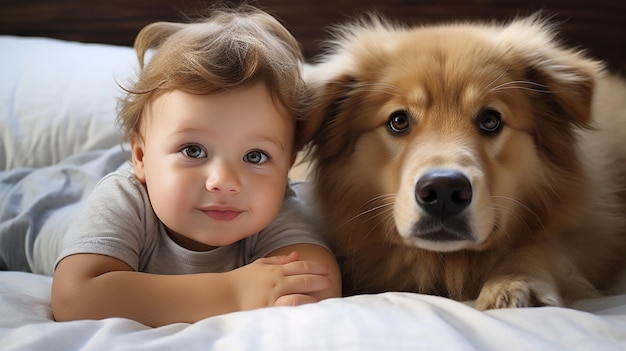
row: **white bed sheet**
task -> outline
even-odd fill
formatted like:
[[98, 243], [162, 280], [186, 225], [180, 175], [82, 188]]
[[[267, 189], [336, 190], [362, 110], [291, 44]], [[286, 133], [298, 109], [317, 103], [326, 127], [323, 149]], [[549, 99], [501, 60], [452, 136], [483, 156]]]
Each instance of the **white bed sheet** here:
[[294, 307], [275, 307], [235, 313], [209, 318], [193, 324], [175, 324], [153, 329], [128, 319], [114, 318], [96, 321], [52, 322], [49, 304], [51, 277], [19, 272], [0, 272], [0, 350], [8, 350], [205, 350], [626, 350], [626, 293], [577, 303], [574, 309], [552, 307], [494, 310], [481, 313], [466, 304], [439, 297], [406, 293], [389, 293], [332, 299], [318, 303]]

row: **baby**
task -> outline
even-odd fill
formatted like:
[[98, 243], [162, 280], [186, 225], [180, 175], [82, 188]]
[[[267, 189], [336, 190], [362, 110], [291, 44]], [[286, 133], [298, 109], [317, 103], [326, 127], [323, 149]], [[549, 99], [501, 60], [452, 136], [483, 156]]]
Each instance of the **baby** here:
[[276, 19], [256, 8], [245, 6], [239, 8], [217, 10], [208, 19], [188, 24], [158, 22], [145, 27], [138, 35], [135, 44], [140, 64], [138, 78], [122, 102], [118, 119], [129, 137], [132, 164], [103, 178], [87, 199], [65, 235], [53, 278], [52, 311], [57, 321], [125, 317], [153, 326], [179, 322], [193, 322], [214, 315], [275, 305], [298, 305], [341, 295], [340, 272], [334, 257], [306, 216], [288, 181], [288, 172], [304, 142], [298, 138], [299, 122], [306, 98], [301, 72], [302, 57], [296, 40]]

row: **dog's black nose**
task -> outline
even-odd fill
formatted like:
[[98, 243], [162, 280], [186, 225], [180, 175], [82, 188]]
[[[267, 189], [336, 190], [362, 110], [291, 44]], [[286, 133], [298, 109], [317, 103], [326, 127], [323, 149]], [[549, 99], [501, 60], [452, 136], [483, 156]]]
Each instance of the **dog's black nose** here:
[[470, 205], [472, 197], [472, 188], [469, 180], [463, 173], [453, 170], [432, 170], [422, 176], [417, 182], [415, 189], [415, 197], [420, 207], [433, 216], [443, 220], [458, 214]]

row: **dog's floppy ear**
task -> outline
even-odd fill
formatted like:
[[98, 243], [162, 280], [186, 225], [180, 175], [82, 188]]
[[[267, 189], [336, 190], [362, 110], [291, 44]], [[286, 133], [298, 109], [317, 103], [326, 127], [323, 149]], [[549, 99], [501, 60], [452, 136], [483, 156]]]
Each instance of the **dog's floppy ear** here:
[[[311, 99], [306, 118], [301, 122], [299, 139], [311, 143], [313, 148], [317, 145], [324, 145], [325, 152], [329, 154], [339, 154], [349, 143], [349, 125], [340, 126], [341, 123], [349, 124], [349, 119], [340, 120], [336, 118], [345, 108], [345, 104], [356, 85], [356, 78], [345, 72], [335, 75], [316, 72], [315, 68], [311, 68], [305, 76]], [[324, 158], [322, 154], [318, 156]]]
[[331, 123], [340, 110], [343, 102], [348, 96], [355, 79], [347, 75], [342, 76], [322, 81], [313, 79], [309, 77], [307, 80], [307, 87], [311, 99], [306, 119], [303, 121], [302, 136], [305, 140], [312, 140], [318, 135], [320, 130], [324, 124]]
[[307, 142], [312, 141], [313, 146], [323, 144], [326, 153], [346, 151], [353, 141], [351, 131], [352, 116], [337, 118], [343, 111], [349, 110], [353, 111], [351, 104], [357, 103], [356, 97], [359, 93], [359, 87], [361, 82], [363, 68], [358, 62], [373, 62], [379, 65], [386, 65], [385, 56], [388, 50], [388, 41], [384, 38], [391, 38], [400, 30], [375, 12], [371, 12], [351, 23], [336, 26], [333, 30], [333, 38], [325, 43], [326, 49], [324, 53], [318, 57], [318, 63], [304, 67], [305, 79], [312, 100], [306, 118], [301, 125], [300, 137]]
[[554, 27], [538, 13], [527, 18], [514, 21], [500, 33], [499, 40], [513, 52], [516, 57], [520, 57], [525, 67], [527, 80], [533, 83], [532, 89], [546, 92], [539, 95], [538, 104], [542, 105], [538, 110], [546, 113], [543, 117], [555, 122], [559, 121], [580, 126], [587, 126], [591, 117], [591, 109], [595, 83], [603, 71], [603, 66], [600, 62], [587, 58], [582, 52], [564, 47], [556, 40]]
[[582, 52], [563, 47], [554, 37], [554, 30], [548, 22], [536, 15], [525, 19], [514, 21], [500, 33], [500, 40], [511, 53], [524, 73], [533, 109], [535, 123], [534, 136], [537, 146], [544, 150], [544, 154], [556, 165], [567, 168], [577, 167], [567, 160], [576, 159], [572, 154], [576, 152], [572, 147], [575, 136], [575, 127], [589, 128], [591, 124], [593, 99], [595, 84], [602, 74], [603, 69], [602, 64], [584, 56]]

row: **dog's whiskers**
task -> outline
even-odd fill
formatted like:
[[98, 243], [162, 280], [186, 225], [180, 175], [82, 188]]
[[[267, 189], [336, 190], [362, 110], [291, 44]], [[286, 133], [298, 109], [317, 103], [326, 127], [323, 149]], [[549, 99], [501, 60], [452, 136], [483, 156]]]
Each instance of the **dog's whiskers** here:
[[367, 206], [373, 202], [377, 201], [381, 201], [390, 200], [396, 197], [396, 194], [384, 194], [376, 196], [375, 196], [370, 199], [363, 204], [364, 207]]
[[[363, 206], [366, 207], [375, 202], [380, 201], [384, 203], [379, 204], [361, 212], [350, 218], [340, 225], [338, 228], [340, 228], [346, 225], [350, 222], [360, 217], [379, 210], [383, 208], [392, 206], [394, 202], [392, 201], [396, 195], [394, 194], [386, 194], [378, 196], [372, 198], [366, 202], [365, 202]], [[392, 210], [391, 208], [375, 215], [379, 215], [383, 213], [388, 212]]]
[[[533, 217], [536, 223], [540, 225], [544, 229], [546, 229], [541, 219], [538, 214], [529, 207], [518, 200], [509, 197], [503, 196], [490, 196], [495, 199], [505, 200], [513, 203], [515, 207], [522, 209]], [[525, 221], [523, 216], [514, 209], [495, 202], [494, 205], [500, 208], [508, 211], [524, 224], [525, 227], [530, 231], [531, 229], [530, 224]]]
[[503, 77], [507, 72], [507, 70], [504, 70], [493, 80], [488, 84], [486, 88], [490, 91], [495, 83]]
[[385, 83], [363, 83], [358, 86], [361, 88], [370, 88], [368, 89], [361, 89], [361, 91], [387, 94], [395, 96], [398, 96], [401, 91], [400, 89], [392, 85]]
[[[365, 222], [376, 219], [373, 217], [379, 217], [374, 226], [371, 227], [364, 236], [365, 239], [368, 236], [378, 228], [383, 227], [379, 233], [384, 233], [386, 241], [394, 241], [394, 238], [392, 238], [396, 232], [395, 228], [395, 224], [393, 214], [393, 208], [394, 207], [390, 206], [385, 209], [378, 212], [373, 216], [367, 219]], [[382, 205], [378, 208], [383, 207]]]
[[[385, 226], [382, 231], [384, 233], [389, 233], [391, 228], [387, 228], [387, 226], [393, 226], [393, 200], [396, 196], [396, 194], [384, 194], [372, 198], [364, 203], [362, 207], [374, 206], [359, 213], [346, 221], [337, 228], [340, 228], [360, 217], [374, 212], [374, 215], [364, 221], [365, 222], [373, 219], [378, 216], [385, 216], [379, 221], [378, 221], [365, 232], [355, 231], [349, 231], [346, 233], [348, 236], [348, 242], [351, 242], [356, 239], [352, 236], [359, 235], [356, 240], [360, 241], [376, 231], [381, 226]], [[354, 286], [359, 286], [362, 284], [357, 281], [353, 281]], [[350, 267], [356, 267], [357, 262], [353, 261]], [[356, 260], [356, 256], [352, 256], [351, 260]], [[380, 204], [376, 204], [376, 202], [384, 202]]]
[[[492, 232], [499, 232], [508, 240], [509, 244], [512, 244], [513, 240], [512, 239], [512, 235], [510, 235], [510, 233], [503, 230], [504, 229], [502, 224], [500, 221], [496, 220], [492, 229]], [[499, 204], [494, 204], [496, 205], [488, 206], [492, 209], [502, 209], [506, 211], [510, 211], [514, 217], [515, 216], [518, 220], [520, 220], [527, 230], [530, 230], [530, 228], [526, 222], [514, 211]]]
[[379, 93], [388, 94], [394, 96], [398, 96], [399, 94], [392, 92], [381, 90], [368, 89], [364, 89], [360, 91], [366, 92], [370, 92]]
[[392, 241], [396, 240], [395, 236], [397, 232], [395, 225], [395, 222], [393, 217], [393, 213], [392, 211], [388, 211], [385, 213], [381, 213], [382, 216], [382, 214], [386, 214], [386, 216], [381, 220], [381, 224], [385, 224], [384, 232], [386, 236], [387, 241]]
[[391, 89], [395, 91], [400, 91], [402, 90], [393, 85], [387, 83], [377, 82], [375, 83], [362, 83], [361, 86], [379, 86]]
[[381, 232], [388, 236], [396, 232], [393, 230], [395, 227], [393, 219], [393, 213], [392, 209], [387, 209], [376, 214], [378, 216], [385, 216], [373, 226], [368, 231], [364, 236], [365, 238], [376, 229], [380, 226], [384, 226]]
[[497, 92], [505, 90], [513, 89], [517, 89], [536, 92], [545, 93], [552, 93], [548, 88], [548, 86], [534, 82], [530, 81], [510, 81], [501, 84], [489, 89], [489, 92]]

